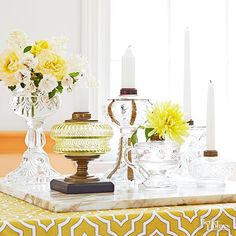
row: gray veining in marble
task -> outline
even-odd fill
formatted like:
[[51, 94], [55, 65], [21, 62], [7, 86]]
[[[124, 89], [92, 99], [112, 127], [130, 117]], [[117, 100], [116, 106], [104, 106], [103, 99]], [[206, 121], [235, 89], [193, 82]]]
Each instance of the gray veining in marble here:
[[63, 194], [49, 189], [49, 184], [31, 185], [25, 186], [13, 185], [0, 182], [0, 191], [45, 209], [56, 212], [84, 211], [89, 210], [119, 209], [126, 208], [153, 207], [192, 204], [236, 202], [236, 182], [228, 182], [224, 187], [212, 188], [209, 187], [203, 188], [198, 187], [192, 183], [178, 186], [177, 190], [173, 191], [143, 190], [132, 187], [117, 186], [114, 193], [79, 194]]

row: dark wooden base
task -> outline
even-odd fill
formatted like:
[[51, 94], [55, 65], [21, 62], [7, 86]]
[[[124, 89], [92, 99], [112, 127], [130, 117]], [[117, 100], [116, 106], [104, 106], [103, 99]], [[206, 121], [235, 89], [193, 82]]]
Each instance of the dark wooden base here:
[[79, 183], [75, 183], [65, 182], [64, 179], [53, 179], [50, 183], [50, 187], [53, 191], [54, 190], [67, 194], [72, 194], [91, 193], [99, 193], [110, 192], [114, 192], [114, 184], [111, 182], [99, 182]]

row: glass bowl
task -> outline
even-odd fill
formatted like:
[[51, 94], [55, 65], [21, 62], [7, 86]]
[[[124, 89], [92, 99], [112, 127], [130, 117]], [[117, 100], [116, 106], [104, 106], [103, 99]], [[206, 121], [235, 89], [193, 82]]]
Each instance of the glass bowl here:
[[[169, 174], [179, 168], [180, 162], [180, 158], [179, 145], [167, 140], [168, 141], [154, 141], [148, 142], [138, 143], [132, 148], [128, 148], [126, 151], [125, 160], [128, 166], [132, 168], [137, 175], [140, 180], [145, 188], [156, 189], [175, 189], [176, 187], [175, 183], [168, 178]], [[131, 150], [132, 161], [128, 159], [128, 154]]]

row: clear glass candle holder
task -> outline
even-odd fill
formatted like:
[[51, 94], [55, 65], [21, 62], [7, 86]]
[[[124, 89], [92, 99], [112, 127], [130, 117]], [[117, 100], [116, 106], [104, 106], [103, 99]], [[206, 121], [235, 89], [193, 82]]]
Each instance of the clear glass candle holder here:
[[225, 185], [225, 181], [236, 172], [236, 162], [232, 161], [222, 160], [221, 158], [217, 157], [205, 157], [203, 156], [195, 160], [190, 163], [188, 168], [189, 170], [189, 174], [191, 175], [198, 185], [203, 186], [223, 186]]
[[189, 135], [181, 146], [181, 154], [182, 152], [181, 159], [181, 165], [179, 171], [178, 169], [178, 174], [181, 176], [185, 176], [183, 177], [189, 176], [188, 167], [191, 162], [203, 156], [203, 153], [206, 148], [206, 127], [204, 126], [194, 126], [190, 125]]
[[[118, 150], [118, 154], [116, 162], [111, 170], [106, 173], [105, 178], [106, 178], [115, 182], [122, 182], [131, 181], [134, 179], [133, 170], [129, 167], [128, 167], [124, 161], [124, 153], [127, 148], [131, 146], [131, 136], [136, 130], [139, 126], [144, 124], [146, 120], [146, 113], [151, 104], [148, 99], [143, 99], [136, 95], [121, 95], [114, 99], [109, 99], [107, 109], [107, 114], [110, 121], [117, 126], [120, 130], [120, 138]], [[129, 159], [131, 156], [129, 153]]]

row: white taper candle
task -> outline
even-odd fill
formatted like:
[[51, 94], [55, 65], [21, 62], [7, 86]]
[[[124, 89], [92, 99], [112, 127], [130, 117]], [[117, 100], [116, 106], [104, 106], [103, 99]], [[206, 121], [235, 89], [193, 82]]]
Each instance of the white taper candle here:
[[184, 100], [184, 111], [186, 115], [186, 119], [190, 120], [192, 118], [191, 115], [191, 82], [190, 63], [190, 44], [189, 29], [187, 28], [185, 29], [184, 52]]
[[122, 88], [135, 88], [135, 58], [132, 52], [131, 47], [130, 45], [125, 52], [125, 53], [122, 57]]
[[208, 87], [207, 104], [207, 129], [206, 146], [206, 150], [215, 150], [215, 110], [214, 87], [212, 82], [211, 80]]

